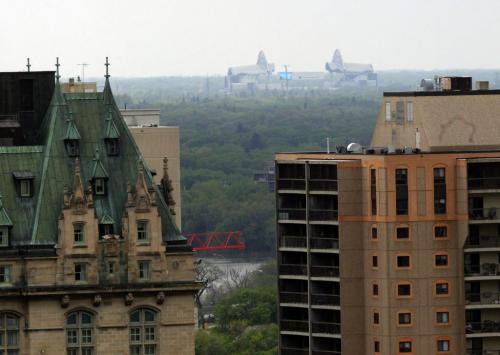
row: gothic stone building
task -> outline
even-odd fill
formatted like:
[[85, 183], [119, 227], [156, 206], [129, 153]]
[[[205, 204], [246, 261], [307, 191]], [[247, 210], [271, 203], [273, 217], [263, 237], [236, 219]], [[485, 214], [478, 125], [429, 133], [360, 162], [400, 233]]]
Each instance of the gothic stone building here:
[[28, 355], [153, 354], [194, 354], [194, 308], [193, 295], [199, 287], [194, 279], [192, 250], [187, 246], [172, 217], [171, 184], [165, 163], [161, 184], [156, 185], [114, 101], [107, 74], [104, 91], [93, 93], [61, 93], [58, 74], [54, 83], [54, 72], [0, 73], [0, 355]]

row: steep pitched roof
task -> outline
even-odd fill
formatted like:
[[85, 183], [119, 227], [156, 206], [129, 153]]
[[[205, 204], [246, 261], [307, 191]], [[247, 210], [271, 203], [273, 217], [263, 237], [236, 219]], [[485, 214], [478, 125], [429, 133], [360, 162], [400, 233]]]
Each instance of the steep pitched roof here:
[[0, 226], [13, 226], [12, 220], [10, 218], [7, 212], [3, 206], [1, 193], [0, 195]]
[[92, 171], [91, 178], [95, 179], [98, 178], [109, 178], [109, 175], [101, 161], [99, 151], [97, 148], [96, 151], [94, 159], [94, 163]]

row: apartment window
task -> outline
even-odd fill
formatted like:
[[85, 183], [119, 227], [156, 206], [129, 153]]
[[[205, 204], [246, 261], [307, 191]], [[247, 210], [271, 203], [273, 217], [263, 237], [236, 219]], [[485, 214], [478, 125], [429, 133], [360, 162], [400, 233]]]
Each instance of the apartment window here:
[[102, 239], [103, 236], [108, 235], [113, 235], [114, 233], [114, 225], [111, 223], [100, 223], [98, 227], [99, 229], [99, 239]]
[[370, 184], [371, 204], [371, 214], [376, 216], [377, 212], [377, 197], [376, 176], [376, 169], [371, 169], [370, 172]]
[[385, 120], [387, 121], [391, 121], [391, 104], [390, 102], [386, 102], [385, 105]]
[[405, 341], [399, 341], [399, 352], [402, 353], [411, 353], [412, 351], [412, 341], [408, 340], [403, 340]]
[[409, 268], [410, 266], [410, 256], [408, 255], [398, 255], [397, 258], [397, 267], [400, 268]]
[[443, 282], [439, 281], [441, 282], [437, 282], [435, 286], [435, 291], [436, 295], [440, 296], [449, 295], [449, 283], [447, 282]]
[[75, 281], [80, 282], [86, 282], [87, 280], [87, 265], [84, 263], [76, 263], [74, 267], [74, 273]]
[[375, 325], [379, 325], [380, 321], [380, 316], [379, 312], [374, 312], [373, 315], [373, 324]]
[[372, 227], [371, 232], [371, 236], [372, 240], [377, 240], [378, 238], [378, 232], [377, 227]]
[[396, 117], [397, 123], [401, 125], [404, 124], [405, 109], [403, 101], [397, 101], [396, 106]]
[[450, 340], [446, 339], [438, 339], [437, 344], [437, 351], [440, 352], [449, 352], [450, 350]]
[[408, 169], [396, 169], [395, 179], [396, 189], [396, 215], [408, 215]]
[[449, 259], [447, 254], [436, 254], [435, 257], [435, 266], [438, 267], [444, 267], [448, 266]]
[[445, 324], [449, 324], [450, 319], [449, 312], [447, 311], [439, 311], [437, 312], [436, 313], [436, 323], [441, 325]]
[[30, 197], [32, 196], [31, 191], [31, 180], [25, 179], [21, 180], [20, 181], [20, 196], [23, 197]]
[[12, 269], [10, 265], [2, 265], [4, 266], [0, 266], [0, 283], [11, 283], [11, 271]]
[[73, 226], [73, 230], [74, 242], [78, 244], [80, 244], [84, 243], [84, 224], [82, 223], [75, 223]]
[[406, 106], [407, 108], [407, 121], [411, 122], [412, 121], [414, 120], [413, 111], [413, 102], [407, 102]]
[[412, 316], [410, 312], [399, 312], [398, 315], [398, 325], [411, 325], [412, 321]]
[[19, 344], [20, 336], [19, 317], [13, 314], [9, 313], [0, 313], [0, 339], [2, 340], [0, 343], [0, 354], [16, 355], [20, 355], [20, 351]]
[[434, 237], [437, 239], [443, 238], [447, 238], [447, 227], [445, 226], [436, 226], [434, 229]]
[[401, 283], [397, 285], [397, 293], [398, 297], [410, 297], [412, 292], [411, 289], [411, 284], [409, 283]]
[[94, 336], [94, 323], [92, 313], [81, 311], [69, 313], [66, 317], [66, 330], [67, 352], [68, 355], [94, 355], [94, 350], [93, 344]]
[[446, 179], [445, 168], [434, 168], [434, 214], [446, 214]]
[[102, 178], [96, 178], [94, 182], [94, 186], [95, 194], [98, 195], [105, 195], [106, 191], [105, 186], [105, 180]]
[[156, 344], [157, 340], [157, 313], [150, 309], [143, 308], [133, 311], [129, 316], [129, 331], [130, 355], [157, 355], [157, 348]]
[[409, 228], [407, 227], [400, 227], [396, 228], [396, 238], [399, 240], [408, 240], [409, 238]]
[[372, 295], [374, 296], [378, 296], [379, 294], [379, 289], [378, 284], [374, 283], [372, 286]]
[[147, 241], [148, 239], [148, 235], [147, 228], [148, 224], [147, 221], [138, 221], [137, 224], [137, 235], [138, 241], [143, 242]]
[[377, 255], [373, 255], [372, 258], [372, 266], [373, 268], [377, 268], [378, 266], [378, 257]]
[[380, 342], [378, 341], [374, 341], [374, 352], [376, 353], [380, 353]]
[[150, 261], [139, 261], [138, 264], [139, 280], [144, 281], [150, 280]]
[[0, 226], [0, 245], [1, 247], [5, 247], [8, 246], [9, 242], [9, 231], [8, 227], [4, 227]]

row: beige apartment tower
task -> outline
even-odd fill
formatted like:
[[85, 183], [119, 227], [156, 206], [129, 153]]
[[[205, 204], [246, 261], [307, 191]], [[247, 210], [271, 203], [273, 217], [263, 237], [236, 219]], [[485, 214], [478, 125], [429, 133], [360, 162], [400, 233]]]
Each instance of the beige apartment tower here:
[[[280, 354], [288, 355], [378, 354], [382, 355], [427, 354], [500, 355], [500, 187], [500, 146], [487, 136], [483, 143], [456, 134], [457, 147], [451, 147], [445, 139], [448, 128], [461, 124], [467, 126], [480, 125], [478, 112], [489, 112], [482, 119], [492, 118], [490, 103], [500, 102], [500, 92], [480, 90], [387, 93], [374, 134], [373, 149], [353, 144], [337, 153], [280, 153], [276, 155], [276, 180], [279, 292]], [[447, 102], [461, 98], [466, 102], [460, 119], [449, 120]], [[435, 138], [431, 125], [443, 126], [441, 139]], [[415, 126], [422, 132], [420, 149], [416, 149]], [[434, 112], [435, 120], [422, 118], [425, 110]], [[385, 119], [386, 102], [391, 104], [390, 119]], [[403, 113], [392, 115], [392, 106], [404, 108]], [[387, 143], [382, 136], [388, 133], [392, 140]], [[438, 108], [425, 107], [432, 100]], [[408, 112], [408, 101], [413, 105]]]

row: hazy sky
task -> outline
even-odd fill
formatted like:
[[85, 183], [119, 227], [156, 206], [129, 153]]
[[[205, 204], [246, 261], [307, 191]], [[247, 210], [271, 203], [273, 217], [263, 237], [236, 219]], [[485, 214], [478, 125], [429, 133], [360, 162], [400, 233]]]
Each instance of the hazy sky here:
[[378, 69], [500, 68], [500, 1], [495, 0], [265, 0], [106, 0], [0, 0], [0, 71], [24, 70], [26, 57], [30, 57], [33, 64], [32, 70], [52, 70], [56, 55], [60, 57], [62, 75], [73, 76], [81, 72], [76, 63], [89, 63], [86, 76], [100, 76], [104, 74], [104, 57], [110, 56], [112, 76], [139, 76], [224, 74], [230, 65], [254, 64], [260, 49], [264, 50], [270, 62], [274, 62], [280, 71], [283, 64], [290, 64], [290, 70], [323, 70], [325, 62], [330, 60], [335, 48], [341, 48], [345, 61], [371, 63]]

